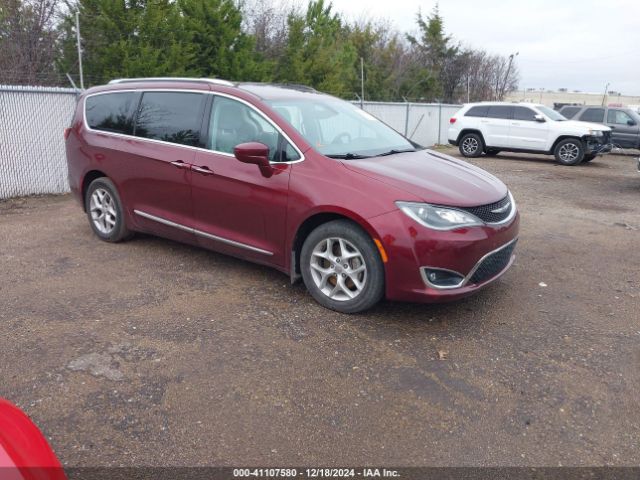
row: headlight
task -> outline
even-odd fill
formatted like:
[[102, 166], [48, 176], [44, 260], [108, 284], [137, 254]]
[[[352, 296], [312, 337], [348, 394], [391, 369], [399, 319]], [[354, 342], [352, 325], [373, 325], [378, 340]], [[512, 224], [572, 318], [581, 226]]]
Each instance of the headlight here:
[[417, 203], [397, 201], [396, 204], [404, 213], [419, 223], [429, 228], [437, 230], [451, 230], [457, 228], [471, 226], [483, 225], [483, 222], [475, 216], [467, 212], [453, 208], [449, 208], [422, 203]]
[[589, 134], [592, 136], [598, 137], [602, 137], [603, 135], [603, 131], [599, 130], [589, 130]]

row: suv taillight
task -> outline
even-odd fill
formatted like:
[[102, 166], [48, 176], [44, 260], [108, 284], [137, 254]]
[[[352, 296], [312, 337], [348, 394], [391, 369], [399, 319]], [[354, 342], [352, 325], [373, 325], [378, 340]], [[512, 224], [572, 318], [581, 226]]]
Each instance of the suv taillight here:
[[450, 120], [450, 124], [454, 124], [455, 123], [457, 119], [455, 117], [451, 117]]

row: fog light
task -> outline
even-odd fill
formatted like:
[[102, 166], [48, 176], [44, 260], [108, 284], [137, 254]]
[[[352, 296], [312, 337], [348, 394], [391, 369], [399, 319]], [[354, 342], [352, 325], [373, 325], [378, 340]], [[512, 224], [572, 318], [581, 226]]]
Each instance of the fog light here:
[[428, 285], [437, 288], [453, 288], [461, 286], [464, 280], [464, 277], [456, 272], [448, 270], [429, 268], [422, 268], [423, 277]]

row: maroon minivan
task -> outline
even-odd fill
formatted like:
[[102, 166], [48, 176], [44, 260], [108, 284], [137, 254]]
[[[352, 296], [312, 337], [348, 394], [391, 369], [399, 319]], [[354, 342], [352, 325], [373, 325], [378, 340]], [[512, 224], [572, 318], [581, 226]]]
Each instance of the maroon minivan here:
[[101, 240], [116, 242], [129, 238], [133, 232], [144, 232], [203, 247], [273, 267], [289, 275], [292, 282], [302, 278], [311, 295], [323, 306], [345, 313], [363, 311], [382, 299], [427, 302], [460, 298], [494, 281], [512, 265], [520, 218], [513, 197], [501, 180], [472, 165], [418, 146], [366, 112], [349, 103], [302, 86], [235, 83], [212, 79], [120, 79], [82, 93], [71, 127], [65, 131], [70, 187], [85, 209], [92, 229]]

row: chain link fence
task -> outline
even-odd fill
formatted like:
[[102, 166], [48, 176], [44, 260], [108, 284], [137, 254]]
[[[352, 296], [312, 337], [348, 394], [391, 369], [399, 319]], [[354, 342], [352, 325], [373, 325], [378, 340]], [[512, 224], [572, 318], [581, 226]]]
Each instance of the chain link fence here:
[[35, 194], [63, 193], [69, 191], [63, 133], [64, 129], [70, 125], [76, 102], [77, 91], [73, 89], [55, 88], [7, 86], [0, 85], [0, 199]]
[[[69, 126], [74, 112], [78, 90], [63, 88], [8, 86], [0, 85], [0, 199], [35, 194], [55, 194], [69, 191], [63, 133], [64, 129]], [[450, 117], [459, 109], [459, 105], [378, 102], [364, 102], [362, 106], [364, 110], [377, 117], [418, 144], [426, 146], [447, 143], [447, 131]]]

